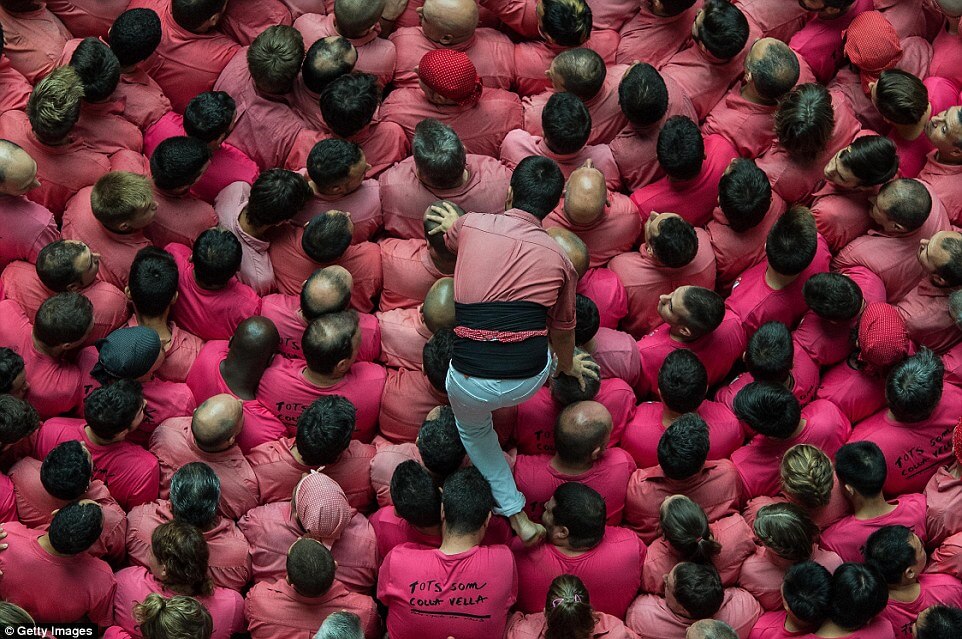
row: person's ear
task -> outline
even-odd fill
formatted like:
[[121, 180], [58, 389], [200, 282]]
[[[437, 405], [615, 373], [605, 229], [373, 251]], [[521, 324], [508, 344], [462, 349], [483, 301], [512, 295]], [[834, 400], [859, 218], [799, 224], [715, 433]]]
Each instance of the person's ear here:
[[690, 328], [686, 326], [681, 326], [678, 331], [681, 336], [689, 338], [692, 337], [692, 332]]
[[451, 43], [453, 41], [454, 37], [454, 36], [450, 34], [446, 34], [441, 37], [439, 42], [443, 45], [447, 45]]
[[175, 291], [170, 303], [170, 306], [172, 306], [176, 303], [179, 298], [179, 291]]
[[591, 457], [592, 461], [598, 460], [604, 453], [604, 449], [599, 446], [594, 449], [591, 453]]
[[131, 292], [129, 286], [125, 286], [124, 291], [125, 295], [128, 300], [132, 300]]

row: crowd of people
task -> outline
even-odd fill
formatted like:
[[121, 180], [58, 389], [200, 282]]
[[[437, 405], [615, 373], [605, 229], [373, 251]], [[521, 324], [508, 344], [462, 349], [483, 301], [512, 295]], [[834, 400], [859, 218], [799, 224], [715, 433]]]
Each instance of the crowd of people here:
[[500, 639], [960, 639], [962, 627], [962, 1], [944, 0], [0, 0], [0, 624], [6, 629], [88, 622], [106, 639]]

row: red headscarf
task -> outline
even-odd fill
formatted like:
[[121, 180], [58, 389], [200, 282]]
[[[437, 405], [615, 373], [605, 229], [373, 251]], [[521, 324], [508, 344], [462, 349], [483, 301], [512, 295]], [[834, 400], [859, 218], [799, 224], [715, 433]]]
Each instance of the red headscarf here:
[[898, 34], [892, 25], [883, 14], [877, 11], [867, 11], [858, 15], [852, 22], [844, 35], [845, 39], [844, 54], [861, 72], [862, 90], [869, 94], [869, 82], [877, 80], [881, 72], [893, 68], [902, 59], [903, 51]]
[[418, 68], [418, 74], [421, 81], [434, 92], [461, 105], [474, 104], [480, 97], [482, 89], [481, 80], [474, 65], [464, 52], [441, 48], [430, 51], [421, 58]]
[[958, 464], [962, 465], [962, 417], [954, 428], [953, 437], [953, 450], [955, 458]]
[[904, 322], [894, 306], [880, 302], [874, 302], [866, 307], [861, 318], [858, 330], [858, 339], [860, 350], [859, 359], [869, 372], [880, 374], [908, 355], [909, 342]]

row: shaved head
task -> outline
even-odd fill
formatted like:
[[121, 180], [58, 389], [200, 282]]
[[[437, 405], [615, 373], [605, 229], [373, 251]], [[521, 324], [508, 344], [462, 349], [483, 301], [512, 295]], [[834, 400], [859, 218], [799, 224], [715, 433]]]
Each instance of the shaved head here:
[[595, 221], [604, 214], [608, 193], [603, 173], [599, 169], [583, 167], [572, 172], [567, 184], [564, 197], [564, 211], [567, 218], [575, 224], [589, 224]]
[[579, 278], [583, 276], [588, 269], [589, 263], [589, 254], [586, 244], [574, 233], [565, 229], [556, 227], [552, 227], [546, 231], [559, 245], [566, 254], [574, 266]]
[[37, 165], [33, 158], [23, 149], [16, 144], [7, 140], [0, 139], [0, 193], [7, 195], [19, 196], [40, 185], [36, 180]]
[[315, 271], [305, 282], [301, 292], [301, 308], [304, 316], [309, 322], [324, 314], [346, 310], [350, 301], [353, 279], [351, 273], [341, 266], [333, 265]]
[[201, 404], [194, 412], [191, 423], [192, 434], [199, 447], [203, 450], [211, 452], [222, 450], [233, 444], [234, 439], [241, 429], [243, 424], [243, 414], [242, 401], [228, 394], [220, 394], [212, 397]]
[[432, 334], [442, 329], [452, 329], [456, 326], [454, 298], [454, 281], [452, 277], [446, 277], [438, 280], [433, 284], [426, 295], [422, 308], [422, 312], [425, 324]]
[[443, 45], [453, 45], [466, 41], [472, 37], [478, 24], [479, 17], [477, 3], [473, 0], [425, 0], [423, 7], [418, 10], [422, 18], [422, 29], [426, 38]]
[[592, 459], [593, 454], [597, 455], [597, 451], [604, 451], [612, 429], [612, 417], [605, 406], [595, 401], [581, 401], [570, 405], [564, 409], [558, 418], [555, 429], [556, 452], [562, 461], [573, 464], [584, 463]]

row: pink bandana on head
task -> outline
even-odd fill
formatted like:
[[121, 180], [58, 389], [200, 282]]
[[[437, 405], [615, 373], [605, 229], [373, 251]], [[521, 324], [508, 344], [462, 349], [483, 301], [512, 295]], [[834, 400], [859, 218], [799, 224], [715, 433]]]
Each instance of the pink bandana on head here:
[[313, 470], [300, 481], [294, 492], [294, 498], [297, 517], [308, 535], [320, 541], [330, 548], [333, 542], [337, 541], [355, 513], [349, 504], [343, 489], [331, 477]]

